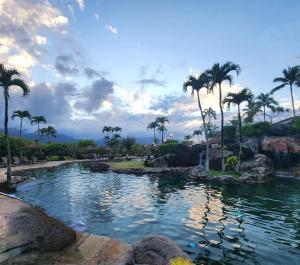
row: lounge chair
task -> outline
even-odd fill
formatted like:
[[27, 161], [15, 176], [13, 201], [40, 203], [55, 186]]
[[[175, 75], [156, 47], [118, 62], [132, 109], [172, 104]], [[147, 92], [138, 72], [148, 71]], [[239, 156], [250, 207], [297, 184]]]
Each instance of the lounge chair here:
[[12, 163], [16, 165], [20, 165], [21, 163], [21, 161], [19, 157], [17, 156], [13, 156], [13, 160], [12, 158], [13, 162]]
[[[2, 160], [5, 166], [6, 167], [8, 163], [7, 158], [8, 157], [2, 157]], [[11, 161], [11, 166], [18, 165], [13, 161]]]

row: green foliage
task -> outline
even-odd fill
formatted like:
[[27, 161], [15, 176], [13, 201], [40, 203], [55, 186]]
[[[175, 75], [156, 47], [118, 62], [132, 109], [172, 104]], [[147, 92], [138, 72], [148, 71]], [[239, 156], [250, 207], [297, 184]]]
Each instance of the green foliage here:
[[[25, 138], [19, 137], [9, 137], [10, 146], [11, 148], [11, 152], [12, 156], [17, 155], [15, 156], [20, 156], [22, 152], [22, 149], [26, 146], [33, 143], [33, 142]], [[4, 136], [0, 136], [0, 153], [1, 157], [4, 156], [6, 156], [6, 147], [4, 139]]]
[[180, 142], [178, 140], [174, 139], [167, 139], [164, 144], [177, 144]]
[[82, 140], [77, 143], [78, 147], [83, 148], [92, 147], [96, 147], [97, 145], [95, 141], [91, 140]]
[[232, 125], [225, 125], [224, 128], [224, 140], [225, 144], [237, 142], [236, 141], [237, 127]]
[[245, 136], [252, 137], [261, 137], [268, 134], [270, 129], [270, 123], [268, 122], [256, 122], [258, 123], [250, 124], [245, 124], [243, 127], [243, 132]]
[[299, 135], [300, 133], [300, 117], [295, 117], [292, 125], [290, 133], [293, 134]]
[[238, 163], [238, 157], [236, 156], [230, 156], [226, 159], [225, 163], [226, 169], [229, 170], [235, 170]]
[[70, 152], [69, 151], [68, 144], [60, 143], [56, 143], [52, 142], [54, 143], [49, 143], [44, 145], [46, 155], [51, 156], [64, 156], [69, 155]]
[[127, 150], [125, 151], [130, 151], [132, 146], [136, 143], [136, 139], [133, 137], [127, 137], [123, 139], [122, 142], [122, 146], [125, 146], [123, 147]]
[[146, 146], [139, 144], [136, 143], [131, 146], [130, 154], [135, 155], [146, 155], [148, 150], [147, 148], [144, 147]]
[[178, 146], [181, 144], [175, 143], [170, 143], [166, 144], [160, 145], [158, 147], [158, 151], [160, 155], [170, 154], [171, 153], [175, 153], [178, 148]]

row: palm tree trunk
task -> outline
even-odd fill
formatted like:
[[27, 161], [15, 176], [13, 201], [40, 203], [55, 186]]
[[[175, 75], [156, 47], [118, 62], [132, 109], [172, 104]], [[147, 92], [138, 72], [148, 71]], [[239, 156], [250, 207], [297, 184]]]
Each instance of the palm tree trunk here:
[[7, 184], [10, 189], [11, 185], [11, 156], [10, 145], [8, 135], [8, 88], [4, 88], [5, 107], [5, 111], [4, 128], [4, 134], [6, 146], [7, 164]]
[[292, 102], [293, 112], [295, 118], [296, 115], [295, 111], [294, 100], [293, 93], [292, 84], [290, 84], [290, 90]]
[[240, 166], [241, 157], [242, 151], [242, 125], [241, 116], [240, 109], [240, 105], [238, 105], [238, 111], [239, 127], [239, 153], [238, 162], [237, 169], [239, 172]]
[[222, 101], [222, 92], [221, 83], [219, 83], [219, 104], [221, 115], [221, 167], [222, 171], [225, 171], [224, 151], [224, 117]]
[[163, 145], [164, 139], [163, 135], [164, 137], [164, 132], [162, 130], [161, 140]]
[[206, 124], [205, 119], [202, 108], [199, 95], [199, 91], [197, 89], [197, 94], [198, 104], [201, 114], [204, 130], [205, 137], [206, 143], [206, 167], [205, 169], [208, 174], [209, 171], [209, 147], [208, 136]]
[[20, 127], [19, 134], [21, 137], [22, 131], [22, 120], [24, 119], [21, 118]]
[[156, 140], [155, 127], [153, 131], [154, 133], [154, 144], [156, 144]]
[[265, 106], [263, 106], [263, 110], [264, 122], [266, 122], [266, 111]]

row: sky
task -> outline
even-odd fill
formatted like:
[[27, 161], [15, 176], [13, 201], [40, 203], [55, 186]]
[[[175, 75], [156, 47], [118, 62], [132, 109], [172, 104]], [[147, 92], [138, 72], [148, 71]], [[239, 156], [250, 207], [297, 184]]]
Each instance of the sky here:
[[[0, 63], [18, 69], [31, 88], [31, 96], [22, 98], [20, 90], [12, 88], [9, 105], [10, 114], [15, 110], [29, 110], [34, 116], [45, 115], [49, 125], [56, 127], [58, 132], [80, 138], [101, 138], [103, 125], [123, 127], [122, 135], [151, 136], [151, 132], [146, 130], [147, 124], [162, 115], [169, 117], [168, 132], [178, 137], [191, 133], [201, 125], [201, 117], [194, 97], [182, 91], [182, 85], [189, 74], [199, 74], [217, 62], [223, 63], [229, 61], [239, 64], [242, 69], [241, 75], [234, 77], [234, 85], [224, 84], [224, 94], [237, 91], [245, 87], [251, 88], [256, 95], [263, 92], [267, 93], [274, 87], [273, 78], [280, 76], [283, 68], [300, 64], [300, 0], [254, 0], [250, 1], [234, 0], [225, 1], [221, 0], [208, 1], [196, 0], [153, 0], [149, 1], [133, 0], [52, 0], [0, 0]], [[218, 100], [217, 93], [207, 95], [204, 91], [201, 97], [204, 108], [212, 107], [218, 112]], [[275, 98], [283, 107], [290, 108], [290, 93], [286, 88], [275, 94]], [[296, 107], [300, 106], [299, 88], [295, 88]], [[226, 120], [235, 115], [236, 108], [226, 112]], [[36, 130], [25, 121], [24, 127], [28, 131]], [[18, 120], [10, 121], [10, 127], [18, 127]], [[3, 111], [0, 111], [0, 122], [3, 123]], [[0, 102], [0, 109], [4, 109], [2, 96]]]

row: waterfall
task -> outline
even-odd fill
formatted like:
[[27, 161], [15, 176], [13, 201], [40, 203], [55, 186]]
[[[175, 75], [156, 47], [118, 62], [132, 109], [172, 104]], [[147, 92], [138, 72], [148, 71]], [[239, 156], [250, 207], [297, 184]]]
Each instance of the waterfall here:
[[205, 151], [201, 151], [199, 154], [199, 161], [198, 166], [201, 167], [205, 167]]

